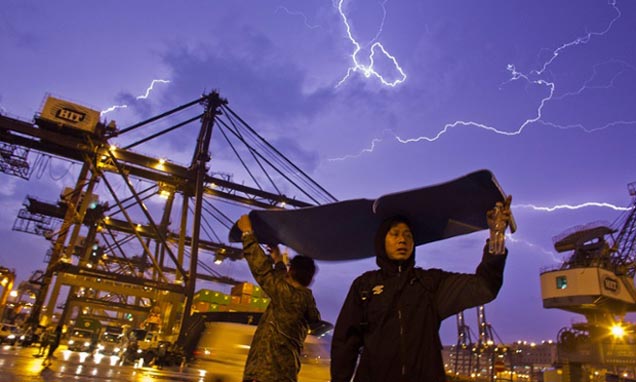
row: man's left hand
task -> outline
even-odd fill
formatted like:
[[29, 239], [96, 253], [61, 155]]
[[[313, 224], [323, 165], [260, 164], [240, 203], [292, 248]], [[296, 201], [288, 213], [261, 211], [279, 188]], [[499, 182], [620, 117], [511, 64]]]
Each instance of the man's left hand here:
[[252, 232], [252, 225], [249, 216], [246, 214], [240, 217], [237, 223], [237, 227], [244, 233], [245, 232]]

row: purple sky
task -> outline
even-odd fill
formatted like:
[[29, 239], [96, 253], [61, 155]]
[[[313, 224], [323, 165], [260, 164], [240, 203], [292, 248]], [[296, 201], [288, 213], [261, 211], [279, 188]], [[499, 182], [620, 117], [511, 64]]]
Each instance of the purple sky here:
[[[506, 192], [513, 194], [513, 210], [520, 228], [508, 243], [510, 252], [504, 286], [497, 300], [486, 306], [487, 317], [503, 341], [554, 339], [559, 329], [583, 317], [541, 307], [539, 269], [557, 264], [562, 257], [552, 248], [552, 237], [573, 226], [597, 220], [614, 221], [621, 213], [611, 206], [626, 207], [631, 201], [625, 185], [635, 180], [636, 102], [636, 3], [629, 1], [585, 0], [466, 1], [318, 1], [190, 1], [186, 3], [159, 1], [111, 2], [9, 0], [0, 8], [0, 112], [30, 121], [48, 93], [101, 111], [116, 105], [128, 105], [103, 115], [123, 127], [197, 98], [201, 93], [216, 89], [229, 101], [229, 106], [338, 199], [375, 198], [383, 194], [435, 184], [484, 167], [494, 172]], [[30, 182], [1, 174], [0, 265], [15, 268], [21, 281], [45, 266], [43, 260], [49, 241], [10, 229], [27, 193], [54, 202], [62, 187], [74, 184], [79, 166], [55, 160], [34, 172]], [[324, 317], [333, 322], [353, 278], [375, 264], [371, 259], [346, 263], [323, 263], [313, 288]], [[487, 233], [483, 232], [418, 248], [417, 264], [457, 271], [473, 271]], [[191, 138], [139, 147], [139, 152], [188, 164], [196, 135]], [[231, 277], [245, 277], [245, 263], [224, 263], [217, 269]], [[456, 342], [455, 319], [446, 320], [441, 331], [444, 344]], [[589, 202], [609, 203], [604, 207], [558, 208], [548, 211], [531, 207], [577, 206]], [[211, 170], [231, 171], [235, 168], [221, 159], [210, 161]], [[475, 311], [466, 314], [467, 324], [477, 331]], [[250, 183], [238, 172], [233, 181]]]

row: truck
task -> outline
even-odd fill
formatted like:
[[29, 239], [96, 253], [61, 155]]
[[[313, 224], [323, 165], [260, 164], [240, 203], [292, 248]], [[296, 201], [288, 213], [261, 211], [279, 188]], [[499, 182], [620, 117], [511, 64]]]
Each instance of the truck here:
[[67, 344], [68, 349], [72, 351], [87, 352], [92, 352], [95, 348], [97, 341], [96, 333], [92, 330], [75, 327], [70, 331], [70, 335], [68, 339]]
[[69, 332], [69, 337], [67, 343], [68, 350], [74, 351], [87, 352], [92, 353], [96, 348], [101, 330], [102, 326], [100, 321], [94, 318], [85, 316], [81, 316], [76, 319], [75, 325]]
[[132, 364], [143, 359], [143, 364], [164, 366], [177, 365], [181, 364], [183, 357], [182, 352], [175, 346], [173, 341], [163, 337], [160, 332], [143, 329], [131, 329], [124, 338], [120, 354], [121, 364]]
[[97, 344], [96, 351], [97, 354], [101, 354], [107, 356], [117, 356], [121, 352], [123, 343], [123, 328], [119, 326], [105, 326], [102, 330]]

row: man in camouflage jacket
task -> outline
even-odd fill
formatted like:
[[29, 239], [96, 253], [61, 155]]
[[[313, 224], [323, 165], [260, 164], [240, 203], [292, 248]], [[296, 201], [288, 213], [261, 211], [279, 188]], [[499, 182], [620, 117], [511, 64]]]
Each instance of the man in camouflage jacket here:
[[243, 377], [244, 381], [270, 382], [291, 381], [296, 382], [300, 368], [300, 356], [303, 344], [308, 332], [310, 323], [321, 320], [312, 292], [308, 287], [312, 282], [315, 271], [315, 264], [311, 258], [300, 255], [293, 257], [288, 271], [277, 248], [273, 248], [270, 256], [266, 256], [252, 232], [252, 226], [248, 216], [244, 215], [239, 219], [238, 227], [243, 232], [242, 237], [245, 258], [256, 281], [270, 298], [270, 303], [260, 320], [248, 354]]

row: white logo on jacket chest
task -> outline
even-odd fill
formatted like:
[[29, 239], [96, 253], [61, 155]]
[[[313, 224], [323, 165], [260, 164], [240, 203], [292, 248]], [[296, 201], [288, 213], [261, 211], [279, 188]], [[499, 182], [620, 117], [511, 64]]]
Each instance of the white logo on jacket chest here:
[[374, 295], [378, 295], [382, 293], [383, 291], [384, 285], [377, 285], [372, 288], [372, 290]]

